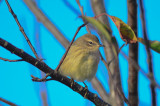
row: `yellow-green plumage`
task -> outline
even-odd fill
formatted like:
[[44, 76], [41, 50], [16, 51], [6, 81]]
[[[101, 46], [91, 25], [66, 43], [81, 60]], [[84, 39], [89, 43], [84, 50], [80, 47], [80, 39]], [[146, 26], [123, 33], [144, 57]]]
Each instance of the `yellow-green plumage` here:
[[72, 78], [77, 81], [91, 80], [95, 75], [97, 71], [98, 64], [100, 59], [99, 48], [101, 46], [97, 37], [93, 35], [89, 34], [86, 34], [76, 40], [72, 45], [68, 53], [59, 70], [59, 71], [62, 75], [71, 77]]

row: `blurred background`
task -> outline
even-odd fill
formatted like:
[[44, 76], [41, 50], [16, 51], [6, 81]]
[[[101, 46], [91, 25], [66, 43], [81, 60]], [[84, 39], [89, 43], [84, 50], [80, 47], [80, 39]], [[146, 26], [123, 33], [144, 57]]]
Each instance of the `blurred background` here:
[[[3, 98], [21, 106], [65, 106], [63, 105], [70, 106], [94, 106], [94, 104], [63, 84], [56, 81], [49, 81], [44, 83], [38, 82], [33, 82], [31, 79], [31, 75], [38, 77], [42, 77], [43, 73], [39, 70], [30, 64], [25, 62], [7, 62], [0, 60], [0, 98]], [[61, 44], [54, 36], [44, 25], [33, 13], [30, 9], [29, 4], [27, 4], [26, 0], [8, 0], [13, 10], [17, 16], [26, 33], [34, 46], [36, 50], [41, 58], [45, 59], [44, 62], [53, 69], [55, 69], [64, 53], [65, 53], [65, 48]], [[40, 9], [43, 13], [69, 41], [71, 41], [78, 27], [83, 24], [83, 20], [80, 18], [81, 12], [77, 3], [76, 0], [27, 0], [32, 2], [36, 7]], [[4, 0], [0, 0], [0, 37], [33, 56], [34, 56], [24, 37], [20, 31], [14, 19], [8, 10], [8, 8]], [[159, 36], [160, 32], [159, 28], [160, 22], [159, 6], [160, 2], [159, 0], [150, 1], [152, 0], [143, 0], [146, 22], [147, 33], [150, 40], [156, 40], [160, 41], [160, 37]], [[128, 19], [128, 13], [127, 0], [104, 0], [105, 9], [109, 15], [115, 16], [121, 18], [126, 24]], [[150, 86], [150, 80], [145, 77], [140, 71], [138, 74], [138, 92], [139, 106], [150, 106], [152, 103], [152, 98]], [[122, 89], [126, 97], [128, 98], [128, 79], [129, 77], [128, 62], [120, 52], [119, 57], [119, 64], [121, 79]], [[96, 76], [101, 83], [108, 94], [110, 91], [108, 74], [104, 64], [100, 61], [98, 69]], [[141, 68], [147, 73], [149, 72], [148, 67], [147, 60], [147, 56], [145, 46], [139, 43], [138, 52], [138, 62]], [[157, 52], [151, 50], [153, 61], [153, 71], [156, 82], [160, 85], [160, 74], [159, 70], [160, 70], [159, 64], [160, 56]], [[94, 13], [91, 4], [91, 0], [80, 0], [80, 3], [83, 7], [83, 11], [86, 16], [94, 17]], [[143, 37], [139, 0], [137, 2], [137, 27], [138, 25], [137, 36], [139, 37]], [[113, 22], [109, 19], [110, 26], [112, 31], [112, 34], [117, 40], [119, 47], [124, 44], [120, 37], [119, 33], [116, 27]], [[11, 59], [20, 59], [16, 55], [12, 54], [0, 46], [0, 57]], [[160, 106], [160, 89], [155, 88], [156, 96], [156, 102], [157, 106]], [[85, 26], [78, 32], [77, 38], [87, 33]], [[99, 95], [90, 82], [85, 82], [89, 86], [89, 90]], [[122, 50], [128, 57], [129, 46], [130, 45], [126, 45]], [[99, 37], [95, 30], [91, 29], [92, 34], [94, 34]], [[0, 106], [7, 106], [6, 104], [0, 101]], [[105, 57], [103, 48], [100, 49], [104, 57]], [[82, 82], [78, 83], [84, 86]], [[43, 20], [44, 22], [47, 20]]]

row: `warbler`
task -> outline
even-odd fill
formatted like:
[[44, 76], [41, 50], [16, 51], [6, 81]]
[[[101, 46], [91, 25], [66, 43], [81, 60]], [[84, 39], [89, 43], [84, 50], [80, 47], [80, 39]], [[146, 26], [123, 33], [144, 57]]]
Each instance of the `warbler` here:
[[104, 45], [101, 45], [98, 39], [95, 35], [90, 34], [86, 34], [80, 37], [74, 42], [73, 43], [68, 53], [61, 66], [60, 65], [59, 73], [65, 76], [68, 76], [77, 81], [82, 81], [82, 82], [86, 80], [90, 81], [95, 75], [97, 71], [98, 65], [100, 60], [100, 56], [99, 47], [101, 47]]

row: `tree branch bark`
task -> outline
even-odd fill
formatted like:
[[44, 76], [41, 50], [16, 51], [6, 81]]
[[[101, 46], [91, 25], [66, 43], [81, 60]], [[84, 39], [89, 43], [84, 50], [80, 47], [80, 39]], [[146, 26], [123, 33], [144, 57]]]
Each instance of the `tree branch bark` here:
[[[138, 71], [136, 67], [132, 64], [132, 61], [129, 61], [129, 72], [128, 85], [129, 101], [131, 105], [132, 106], [138, 106]], [[132, 28], [135, 33], [136, 37], [137, 35], [137, 4], [136, 0], [127, 0], [128, 10], [128, 25]], [[133, 59], [137, 64], [138, 62], [138, 43], [134, 43], [136, 44], [129, 44], [129, 58]]]

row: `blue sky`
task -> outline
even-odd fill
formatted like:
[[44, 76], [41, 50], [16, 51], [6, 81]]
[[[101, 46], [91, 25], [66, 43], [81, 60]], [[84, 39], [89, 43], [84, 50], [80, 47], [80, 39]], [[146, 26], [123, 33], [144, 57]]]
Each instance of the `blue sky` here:
[[[43, 83], [32, 82], [30, 75], [40, 76], [39, 70], [31, 65], [25, 62], [5, 62], [0, 60], [0, 96], [6, 99], [14, 102], [19, 105], [26, 106], [30, 106], [32, 105], [37, 106], [42, 105], [39, 90], [41, 85], [43, 90], [47, 89], [48, 97], [48, 101], [50, 106], [77, 105], [81, 106], [88, 104], [92, 105], [94, 104], [85, 99], [78, 94], [72, 91], [71, 89], [60, 83], [55, 81], [46, 82], [46, 87], [43, 87]], [[38, 23], [34, 15], [21, 0], [17, 0], [15, 1], [9, 0], [10, 5], [16, 14], [20, 22], [29, 38], [37, 51], [35, 40], [36, 29], [38, 29], [39, 36], [42, 54], [45, 61], [51, 68], [55, 69], [65, 51], [65, 50], [49, 31], [44, 27], [42, 23]], [[65, 4], [62, 0], [47, 0], [49, 1], [40, 0], [38, 2], [38, 6], [46, 15], [59, 29], [66, 37], [70, 42], [78, 27], [83, 23], [81, 19], [79, 19], [77, 14], [73, 13]], [[1, 12], [0, 21], [0, 37], [1, 37], [21, 49], [34, 56], [18, 27], [12, 16], [9, 12], [4, 0], [0, 2], [0, 14]], [[160, 41], [160, 37], [159, 36], [160, 32], [159, 28], [160, 22], [159, 5], [160, 1], [158, 0], [153, 1], [149, 0], [144, 0], [146, 14], [147, 28], [148, 35], [150, 40], [156, 40]], [[127, 24], [127, 0], [105, 0], [105, 4], [108, 14], [119, 17], [121, 19]], [[139, 74], [138, 87], [139, 94], [139, 98], [140, 106], [144, 105], [148, 106], [151, 105], [151, 101], [150, 84], [149, 80], [144, 77], [140, 72]], [[128, 78], [128, 64], [126, 59], [120, 54], [119, 56], [120, 62], [120, 68], [123, 90], [126, 96], [128, 96], [128, 86], [127, 82]], [[100, 80], [108, 92], [109, 88], [106, 79], [108, 79], [107, 71], [102, 62], [100, 62], [97, 74], [96, 75]], [[148, 73], [147, 56], [145, 51], [145, 47], [141, 44], [139, 44], [139, 65]], [[156, 81], [160, 84], [159, 72], [160, 68], [159, 65], [160, 55], [152, 50], [153, 61], [153, 65], [154, 73]], [[0, 47], [0, 57], [11, 59], [16, 59], [20, 57], [18, 57], [4, 49], [5, 48]], [[111, 28], [112, 26], [113, 34], [117, 40], [120, 47], [124, 42], [120, 38], [119, 33], [113, 22], [112, 23], [110, 19]], [[81, 2], [84, 8], [84, 12], [89, 16], [94, 16], [92, 11], [90, 2], [89, 1], [85, 2]], [[140, 11], [138, 7], [138, 37], [143, 37], [142, 32], [140, 16]], [[156, 88], [157, 98], [157, 106], [160, 106], [160, 90]], [[75, 9], [79, 10], [78, 6], [76, 2], [72, 0], [68, 0], [74, 7]], [[78, 37], [79, 37], [88, 32], [84, 28], [78, 33]], [[127, 54], [129, 46], [125, 46], [122, 50]], [[97, 93], [92, 87], [90, 83], [87, 84], [92, 92]]]

